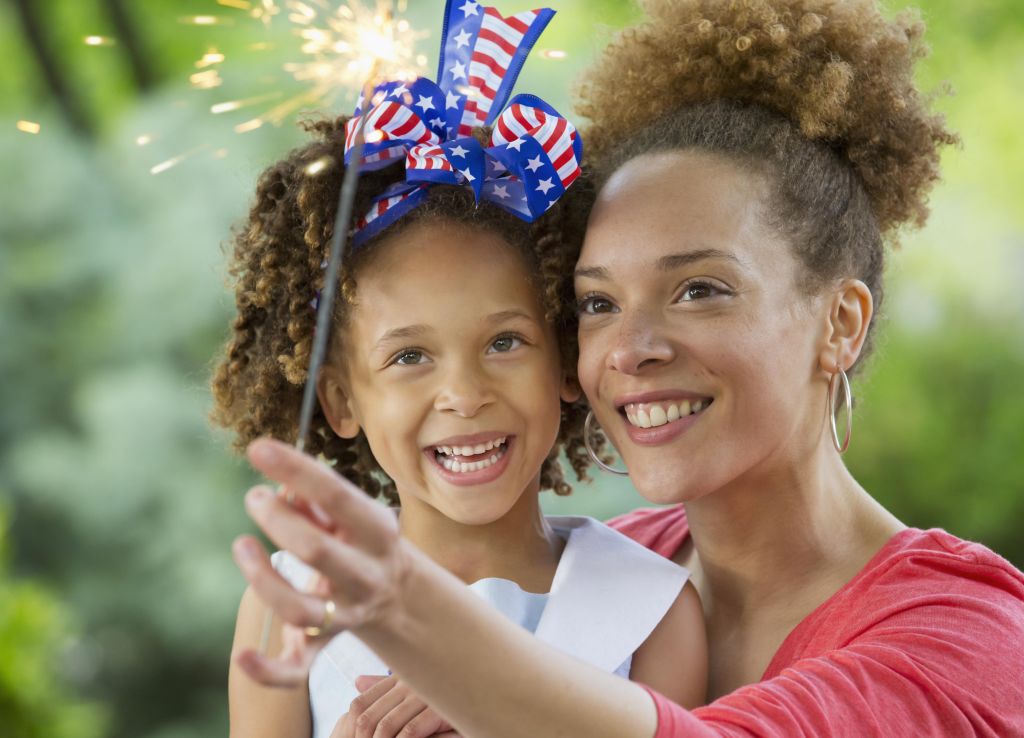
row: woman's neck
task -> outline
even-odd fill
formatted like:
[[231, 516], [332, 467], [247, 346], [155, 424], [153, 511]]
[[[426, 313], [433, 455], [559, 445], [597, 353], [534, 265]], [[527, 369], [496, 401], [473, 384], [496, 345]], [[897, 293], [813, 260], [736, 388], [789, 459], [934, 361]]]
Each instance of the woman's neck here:
[[523, 492], [513, 507], [499, 519], [485, 524], [464, 524], [448, 518], [435, 508], [412, 496], [404, 496], [400, 520], [400, 533], [434, 560], [468, 584], [480, 579], [493, 577], [511, 580], [528, 592], [548, 592], [565, 542], [553, 531], [540, 510], [538, 491], [535, 487]]
[[791, 611], [805, 615], [853, 577], [903, 525], [865, 492], [830, 448], [819, 447], [806, 459], [751, 476], [685, 505], [699, 569], [698, 581], [708, 616], [741, 621], [751, 616]]

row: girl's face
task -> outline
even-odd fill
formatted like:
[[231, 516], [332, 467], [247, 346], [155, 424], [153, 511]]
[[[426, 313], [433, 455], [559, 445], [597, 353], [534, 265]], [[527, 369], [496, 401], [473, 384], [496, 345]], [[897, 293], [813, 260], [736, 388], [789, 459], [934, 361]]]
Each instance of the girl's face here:
[[342, 339], [343, 367], [328, 370], [326, 381], [321, 382], [321, 398], [336, 430], [348, 438], [363, 430], [379, 464], [395, 482], [406, 512], [428, 506], [452, 520], [467, 524], [486, 524], [504, 517], [526, 491], [536, 494], [541, 466], [555, 442], [560, 420], [560, 399], [575, 400], [561, 370], [555, 334], [547, 323], [522, 255], [495, 235], [453, 224], [417, 224], [392, 239], [373, 246], [377, 253], [359, 272], [356, 301]]
[[581, 303], [579, 380], [605, 433], [619, 451], [638, 490], [650, 501], [664, 503], [693, 500], [738, 480], [761, 479], [815, 449], [824, 436], [827, 376], [818, 365], [821, 337], [828, 321], [822, 314], [820, 298], [806, 296], [799, 286], [800, 267], [789, 246], [765, 224], [761, 212], [766, 183], [761, 177], [720, 158], [693, 152], [649, 154], [626, 163], [611, 179], [598, 197], [576, 272], [575, 291]]

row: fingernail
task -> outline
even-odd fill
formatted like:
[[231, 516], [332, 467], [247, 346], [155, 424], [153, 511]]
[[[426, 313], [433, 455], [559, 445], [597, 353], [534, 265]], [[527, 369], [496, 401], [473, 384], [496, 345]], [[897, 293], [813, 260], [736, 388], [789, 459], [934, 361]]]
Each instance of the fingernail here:
[[256, 507], [265, 503], [270, 496], [270, 492], [264, 487], [253, 487], [247, 494], [245, 498], [246, 505], [252, 507]]
[[245, 540], [243, 541], [236, 542], [235, 547], [236, 553], [240, 559], [250, 563], [256, 560], [258, 556], [258, 553], [255, 544], [251, 541]]

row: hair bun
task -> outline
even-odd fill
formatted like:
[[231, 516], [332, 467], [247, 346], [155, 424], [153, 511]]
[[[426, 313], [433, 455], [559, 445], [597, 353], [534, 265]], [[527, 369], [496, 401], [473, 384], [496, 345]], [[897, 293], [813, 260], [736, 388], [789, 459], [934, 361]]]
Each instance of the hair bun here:
[[618, 34], [581, 82], [578, 110], [593, 122], [584, 134], [590, 153], [598, 159], [618, 142], [676, 108], [721, 98], [762, 105], [787, 117], [809, 139], [825, 142], [852, 165], [863, 183], [883, 233], [905, 224], [923, 225], [927, 217], [927, 193], [939, 176], [939, 148], [959, 141], [939, 114], [932, 113], [913, 81], [913, 64], [928, 53], [922, 41], [924, 26], [915, 12], [907, 12], [887, 21], [873, 0], [640, 0], [648, 18]]

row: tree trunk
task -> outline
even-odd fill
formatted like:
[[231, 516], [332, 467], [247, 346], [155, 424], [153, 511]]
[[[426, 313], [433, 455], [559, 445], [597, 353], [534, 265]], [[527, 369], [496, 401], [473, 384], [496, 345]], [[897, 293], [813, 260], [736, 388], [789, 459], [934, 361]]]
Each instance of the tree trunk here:
[[145, 92], [153, 88], [155, 80], [150, 56], [146, 54], [142, 40], [138, 33], [131, 17], [126, 10], [123, 0], [105, 0], [105, 5], [114, 27], [119, 45], [124, 51], [129, 62], [136, 87], [141, 92]]
[[47, 43], [38, 14], [39, 4], [36, 0], [12, 0], [17, 12], [30, 49], [35, 57], [45, 82], [70, 128], [80, 135], [91, 139], [94, 133], [92, 125], [79, 101], [72, 92], [61, 70], [57, 59], [53, 54]]

